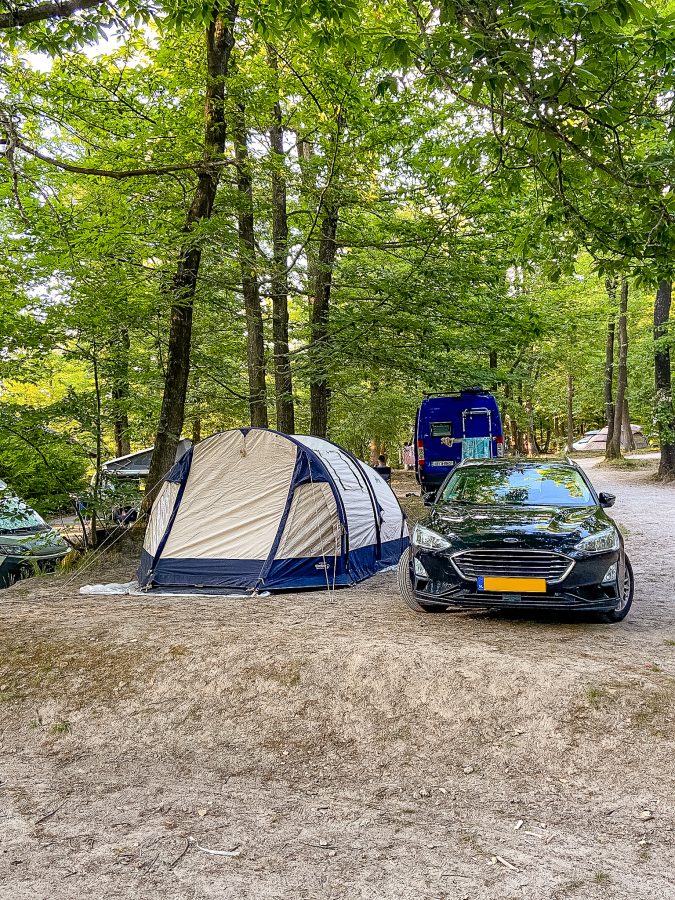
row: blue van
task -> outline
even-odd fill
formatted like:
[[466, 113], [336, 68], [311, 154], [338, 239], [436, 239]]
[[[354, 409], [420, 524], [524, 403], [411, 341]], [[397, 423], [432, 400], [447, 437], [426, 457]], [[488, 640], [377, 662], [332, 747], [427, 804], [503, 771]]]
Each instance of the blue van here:
[[448, 474], [462, 459], [502, 457], [504, 451], [502, 424], [496, 400], [493, 395], [481, 388], [473, 388], [457, 392], [425, 396], [417, 412], [415, 428], [415, 461], [416, 475], [423, 493], [436, 492]]

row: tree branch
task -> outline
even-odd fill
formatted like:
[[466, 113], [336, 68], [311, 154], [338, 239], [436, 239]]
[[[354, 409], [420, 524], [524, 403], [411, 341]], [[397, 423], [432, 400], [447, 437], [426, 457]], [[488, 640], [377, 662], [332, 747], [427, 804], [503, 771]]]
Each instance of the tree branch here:
[[60, 0], [54, 0], [54, 2], [44, 2], [32, 7], [23, 8], [0, 14], [0, 30], [6, 30], [21, 27], [32, 23], [49, 19], [59, 19], [71, 17], [78, 12], [95, 8], [102, 5], [106, 0]]
[[13, 142], [6, 139], [0, 139], [0, 146], [12, 146], [46, 163], [62, 170], [78, 174], [106, 177], [118, 180], [135, 177], [162, 175], [185, 170], [205, 171], [211, 168], [231, 165], [236, 166], [236, 160], [229, 158], [205, 160], [175, 164], [167, 166], [143, 168], [124, 170], [115, 170], [81, 166], [51, 157], [19, 140]]

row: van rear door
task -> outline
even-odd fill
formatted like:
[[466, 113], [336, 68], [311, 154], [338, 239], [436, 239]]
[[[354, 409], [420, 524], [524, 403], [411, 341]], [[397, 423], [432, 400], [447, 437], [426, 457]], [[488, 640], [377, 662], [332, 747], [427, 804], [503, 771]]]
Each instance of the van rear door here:
[[424, 398], [418, 412], [416, 425], [415, 446], [417, 477], [424, 490], [431, 490], [440, 485], [448, 473], [461, 460], [461, 408], [458, 404], [458, 398], [450, 396]]

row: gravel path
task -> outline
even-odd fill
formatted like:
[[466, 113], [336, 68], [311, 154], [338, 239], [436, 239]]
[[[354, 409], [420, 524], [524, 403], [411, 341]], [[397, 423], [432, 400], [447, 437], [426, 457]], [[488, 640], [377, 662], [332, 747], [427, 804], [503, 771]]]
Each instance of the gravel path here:
[[653, 460], [634, 470], [603, 469], [584, 459], [596, 485], [619, 496], [613, 512], [624, 531], [637, 582], [635, 608], [624, 624], [609, 626], [558, 617], [459, 612], [418, 617], [401, 605], [391, 572], [334, 595], [307, 593], [246, 602], [79, 596], [78, 583], [129, 579], [132, 563], [122, 556], [105, 560], [94, 575], [31, 580], [2, 593], [0, 601], [0, 898], [28, 898], [280, 898], [532, 898], [675, 898], [675, 602], [675, 488], [650, 482]]

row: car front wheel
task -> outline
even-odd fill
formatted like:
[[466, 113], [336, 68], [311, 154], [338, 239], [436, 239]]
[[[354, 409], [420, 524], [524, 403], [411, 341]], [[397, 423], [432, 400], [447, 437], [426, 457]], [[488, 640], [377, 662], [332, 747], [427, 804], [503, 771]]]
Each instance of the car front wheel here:
[[613, 610], [603, 615], [603, 621], [614, 623], [622, 621], [627, 615], [632, 605], [634, 593], [634, 578], [631, 563], [626, 555], [625, 560], [624, 578], [623, 585], [619, 588], [620, 598], [618, 606]]
[[417, 612], [434, 613], [444, 612], [448, 609], [447, 605], [434, 603], [427, 603], [417, 600], [414, 596], [410, 574], [410, 548], [407, 548], [402, 555], [399, 562], [397, 572], [397, 580], [400, 593], [404, 601], [409, 608]]

